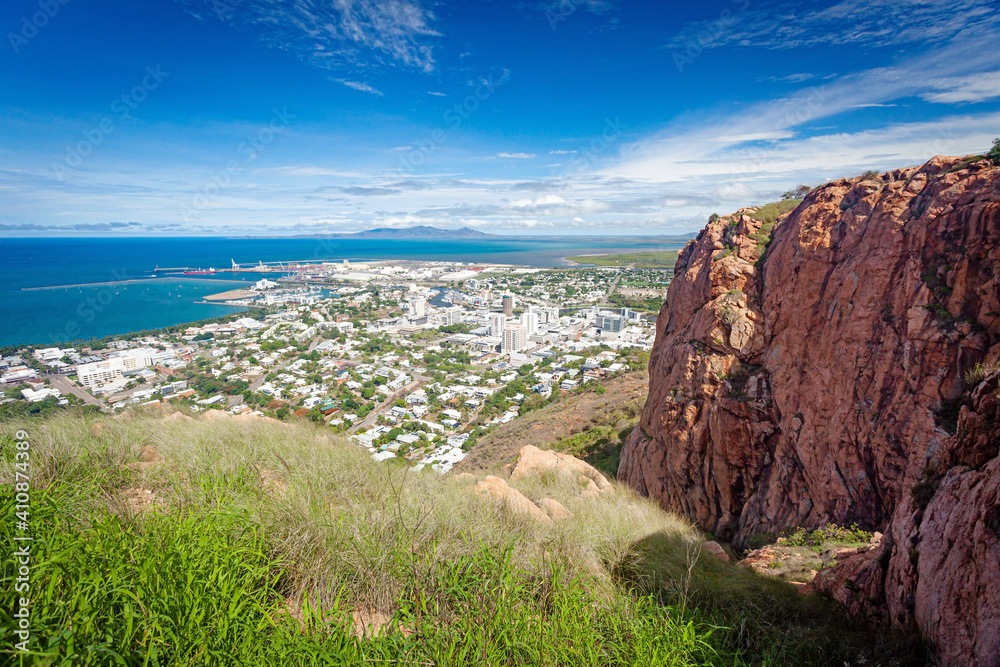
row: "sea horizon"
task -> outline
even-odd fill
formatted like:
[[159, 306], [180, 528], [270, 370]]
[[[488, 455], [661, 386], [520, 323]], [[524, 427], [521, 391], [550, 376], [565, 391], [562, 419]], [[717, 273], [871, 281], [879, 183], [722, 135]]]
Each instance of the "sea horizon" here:
[[[590, 239], [524, 239], [511, 237], [449, 240], [330, 239], [320, 238], [182, 237], [39, 237], [0, 238], [0, 252], [6, 260], [0, 268], [0, 311], [10, 314], [0, 326], [0, 347], [63, 343], [101, 338], [225, 316], [246, 309], [219, 303], [202, 303], [203, 297], [258, 280], [261, 274], [229, 271], [233, 260], [242, 265], [270, 262], [367, 261], [390, 260], [441, 261], [528, 266], [538, 268], [569, 267], [562, 257], [639, 250], [676, 250], [683, 244], [610, 237], [600, 244]], [[217, 269], [210, 277], [163, 275], [164, 268]]]

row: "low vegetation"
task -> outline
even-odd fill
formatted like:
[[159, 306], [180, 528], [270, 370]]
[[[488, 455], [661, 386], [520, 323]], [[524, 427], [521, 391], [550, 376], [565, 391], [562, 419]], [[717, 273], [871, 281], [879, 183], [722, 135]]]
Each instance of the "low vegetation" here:
[[752, 218], [772, 225], [778, 218], [794, 210], [803, 200], [800, 198], [793, 198], [767, 204], [750, 213]]
[[566, 260], [581, 264], [586, 264], [604, 267], [624, 267], [672, 269], [676, 263], [678, 254], [676, 251], [651, 251], [649, 252], [636, 252], [567, 257]]
[[[30, 493], [32, 652], [20, 664], [114, 665], [596, 665], [891, 664], [904, 655], [853, 627], [831, 603], [801, 596], [790, 587], [699, 553], [702, 538], [690, 525], [620, 486], [615, 493], [586, 499], [574, 485], [542, 476], [518, 486], [529, 498], [556, 497], [575, 517], [544, 527], [466, 492], [469, 482], [389, 464], [374, 464], [363, 449], [347, 444], [310, 424], [227, 419], [163, 419], [158, 413], [117, 417], [61, 415], [3, 425], [3, 539], [10, 545], [15, 532], [14, 433], [19, 427], [29, 432], [32, 479]], [[7, 604], [0, 612], [3, 636], [12, 637], [16, 620]], [[6, 558], [0, 578], [10, 591], [17, 575], [13, 559]]]

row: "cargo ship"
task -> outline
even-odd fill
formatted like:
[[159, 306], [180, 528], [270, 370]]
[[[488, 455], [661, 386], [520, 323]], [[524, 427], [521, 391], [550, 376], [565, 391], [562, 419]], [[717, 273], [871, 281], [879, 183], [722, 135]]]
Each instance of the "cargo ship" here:
[[202, 269], [184, 271], [182, 275], [211, 275], [217, 273], [217, 270], [211, 267], [207, 270], [200, 270]]

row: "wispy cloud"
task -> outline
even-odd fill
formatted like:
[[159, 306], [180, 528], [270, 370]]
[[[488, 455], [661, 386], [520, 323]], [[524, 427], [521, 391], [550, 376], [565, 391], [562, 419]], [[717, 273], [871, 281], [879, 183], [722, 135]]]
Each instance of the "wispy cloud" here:
[[230, 24], [247, 24], [261, 28], [262, 40], [270, 46], [291, 52], [319, 67], [332, 68], [344, 65], [362, 65], [374, 63], [396, 63], [428, 71], [434, 69], [434, 59], [428, 39], [440, 35], [433, 27], [434, 15], [416, 0], [179, 0], [194, 16], [207, 19], [216, 18]]
[[814, 3], [796, 2], [758, 6], [734, 13], [721, 29], [707, 30], [704, 22], [691, 23], [664, 43], [666, 48], [682, 49], [696, 43], [702, 48], [715, 48], [730, 45], [770, 49], [789, 49], [827, 44], [839, 45], [898, 46], [915, 43], [933, 44], [945, 42], [961, 35], [984, 29], [993, 29], [1000, 23], [995, 0], [844, 0], [828, 7], [818, 9]]
[[492, 156], [492, 159], [532, 159], [536, 157], [536, 154], [527, 153], [521, 152], [512, 153], [508, 152], [502, 152]]
[[928, 101], [938, 103], [975, 103], [998, 97], [1000, 97], [1000, 71], [993, 71], [958, 77], [945, 78], [931, 81], [930, 85], [936, 90], [921, 95], [922, 98]]
[[365, 83], [342, 79], [337, 79], [338, 82], [348, 87], [358, 91], [372, 94], [382, 96], [384, 93]]

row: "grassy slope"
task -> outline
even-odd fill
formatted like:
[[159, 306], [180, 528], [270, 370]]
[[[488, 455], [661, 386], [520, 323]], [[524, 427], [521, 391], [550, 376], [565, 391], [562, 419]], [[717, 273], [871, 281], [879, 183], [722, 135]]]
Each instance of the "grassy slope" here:
[[[871, 645], [825, 602], [800, 597], [789, 587], [697, 554], [698, 537], [688, 525], [623, 488], [591, 500], [545, 476], [521, 486], [530, 498], [555, 497], [574, 513], [574, 519], [542, 528], [468, 494], [462, 481], [371, 462], [365, 452], [307, 424], [165, 420], [156, 415], [113, 418], [61, 415], [46, 420], [3, 425], [3, 539], [11, 544], [14, 522], [13, 465], [15, 428], [26, 428], [31, 438], [32, 628], [36, 653], [23, 664], [287, 665], [408, 664], [572, 665], [842, 664], [863, 654], [871, 665], [891, 654]], [[377, 638], [352, 632], [352, 613], [392, 619]], [[16, 574], [9, 557], [2, 568], [3, 588], [10, 591]], [[9, 604], [0, 609], [4, 637], [13, 636]]]
[[618, 456], [623, 439], [635, 424], [646, 396], [649, 375], [643, 370], [621, 375], [604, 384], [607, 392], [601, 395], [586, 387], [579, 393], [561, 395], [557, 402], [501, 426], [478, 442], [459, 466], [460, 471], [482, 471], [512, 468], [521, 447], [528, 445], [565, 452], [586, 460], [611, 478], [617, 474]]
[[660, 268], [665, 269], [673, 268], [676, 263], [678, 253], [674, 251], [663, 251], [661, 252], [639, 252], [567, 257], [567, 260], [581, 264], [589, 264], [604, 267]]

